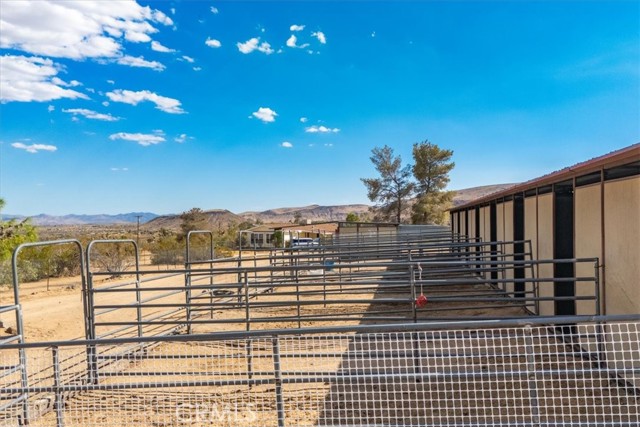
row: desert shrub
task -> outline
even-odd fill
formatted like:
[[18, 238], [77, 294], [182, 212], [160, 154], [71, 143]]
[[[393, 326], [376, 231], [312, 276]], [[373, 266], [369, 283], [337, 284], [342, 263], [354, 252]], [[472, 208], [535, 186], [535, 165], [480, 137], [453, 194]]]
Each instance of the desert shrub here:
[[133, 245], [125, 243], [105, 243], [93, 247], [91, 255], [91, 263], [98, 266], [100, 270], [112, 273], [119, 273], [125, 271], [130, 268], [135, 266], [135, 251]]
[[165, 231], [157, 240], [149, 244], [149, 250], [151, 253], [151, 265], [180, 264], [184, 262], [184, 251], [181, 247], [181, 245], [177, 240], [176, 236]]

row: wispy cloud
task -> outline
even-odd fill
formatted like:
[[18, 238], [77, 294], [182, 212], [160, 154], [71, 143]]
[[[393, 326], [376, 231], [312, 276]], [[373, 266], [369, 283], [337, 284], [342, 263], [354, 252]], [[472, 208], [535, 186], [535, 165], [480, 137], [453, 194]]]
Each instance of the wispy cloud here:
[[275, 111], [270, 108], [266, 107], [260, 107], [257, 111], [252, 113], [252, 116], [257, 118], [265, 123], [274, 122], [277, 115]]
[[151, 41], [151, 46], [152, 50], [159, 52], [165, 53], [169, 53], [176, 52], [176, 50], [175, 49], [171, 49], [162, 45], [162, 44], [156, 41]]
[[82, 84], [76, 80], [72, 80], [69, 82], [67, 82], [57, 77], [54, 77], [51, 79], [52, 83], [53, 83], [59, 86], [68, 87], [75, 87], [82, 86]]
[[221, 47], [221, 42], [218, 40], [210, 38], [207, 38], [207, 39], [205, 42], [206, 45], [213, 48], [217, 48]]
[[47, 111], [50, 112], [51, 112], [55, 111], [55, 107], [54, 105], [50, 105], [47, 107]]
[[179, 100], [162, 96], [148, 90], [138, 91], [123, 90], [119, 89], [114, 91], [106, 93], [106, 95], [111, 101], [124, 103], [132, 105], [136, 105], [141, 102], [148, 101], [156, 104], [156, 108], [167, 113], [176, 114], [181, 114], [186, 112], [181, 108], [181, 103]]
[[336, 133], [340, 131], [340, 129], [338, 128], [329, 128], [322, 125], [318, 126], [314, 125], [306, 128], [305, 127], [305, 132], [310, 133]]
[[210, 9], [211, 11], [211, 13], [215, 14], [219, 14], [219, 10], [215, 7], [212, 6]]
[[192, 140], [195, 138], [193, 137], [183, 133], [178, 136], [174, 138], [174, 141], [181, 144], [186, 142], [188, 140]]
[[294, 24], [290, 26], [290, 31], [294, 32], [298, 32], [304, 30], [305, 26], [306, 25], [298, 25]]
[[319, 31], [311, 34], [312, 36], [317, 38], [318, 41], [322, 44], [326, 44], [326, 37], [324, 33]]
[[57, 147], [53, 145], [39, 144], [32, 144], [28, 145], [20, 142], [16, 142], [11, 144], [11, 146], [17, 149], [21, 149], [34, 154], [40, 151], [44, 151], [53, 152], [57, 150]]
[[307, 43], [305, 43], [301, 45], [297, 45], [297, 38], [295, 35], [291, 35], [287, 41], [286, 40], [286, 44], [288, 47], [295, 48], [302, 48], [302, 49], [307, 47], [310, 45]]
[[582, 60], [560, 69], [556, 74], [557, 77], [564, 79], [574, 79], [608, 77], [622, 77], [629, 76], [635, 78], [640, 77], [640, 68], [638, 65], [638, 58], [640, 55], [640, 47], [637, 44], [612, 47], [605, 52]]
[[194, 63], [195, 61], [195, 59], [189, 56], [185, 55], [183, 55], [182, 58], [183, 59], [186, 61], [190, 63]]
[[56, 77], [62, 67], [51, 60], [43, 58], [8, 55], [3, 55], [0, 60], [0, 102], [9, 102], [13, 101], [24, 102], [41, 102], [64, 98], [75, 99], [88, 99], [87, 95], [68, 88], [69, 84]]
[[260, 42], [260, 38], [252, 38], [247, 41], [243, 43], [238, 42], [236, 45], [241, 53], [246, 54], [252, 53], [254, 51], [258, 51], [269, 55], [275, 52], [271, 47], [271, 45], [267, 42]]
[[165, 141], [165, 139], [162, 135], [155, 133], [151, 134], [135, 133], [131, 133], [119, 132], [109, 136], [109, 139], [114, 140], [121, 140], [132, 141], [137, 143], [142, 146], [149, 146], [158, 144]]
[[161, 63], [157, 61], [149, 61], [145, 60], [142, 56], [136, 57], [126, 55], [117, 59], [116, 61], [118, 64], [141, 68], [149, 68], [155, 71], [163, 71], [166, 67]]
[[298, 120], [302, 123], [306, 123], [308, 120], [308, 118], [306, 117], [302, 117]]
[[280, 144], [282, 146], [280, 147], [288, 148], [292, 148], [293, 146], [293, 144], [291, 142], [285, 141]]
[[79, 115], [83, 116], [86, 118], [96, 120], [107, 121], [111, 122], [120, 120], [121, 119], [110, 114], [99, 113], [91, 110], [85, 109], [63, 109], [62, 111], [66, 113], [73, 114], [74, 116]]
[[125, 172], [129, 171], [129, 168], [125, 167], [120, 168], [118, 167], [111, 167], [110, 170], [114, 172]]

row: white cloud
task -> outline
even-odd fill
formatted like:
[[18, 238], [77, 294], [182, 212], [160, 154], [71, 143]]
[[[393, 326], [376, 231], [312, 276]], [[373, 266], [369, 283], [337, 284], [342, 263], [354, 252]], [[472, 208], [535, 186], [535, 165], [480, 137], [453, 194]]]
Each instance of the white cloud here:
[[142, 32], [132, 31], [127, 31], [125, 34], [125, 39], [128, 41], [135, 43], [146, 43], [151, 41], [151, 37], [147, 34]]
[[12, 101], [27, 102], [36, 101], [41, 102], [64, 98], [77, 99], [77, 98], [88, 99], [86, 95], [64, 86], [71, 86], [55, 76], [63, 69], [51, 60], [37, 57], [31, 57], [8, 55], [0, 56], [0, 102], [8, 102]]
[[305, 26], [306, 25], [298, 25], [294, 24], [290, 26], [290, 31], [295, 32], [301, 31], [304, 30]]
[[133, 67], [150, 68], [156, 71], [163, 71], [166, 67], [159, 62], [155, 61], [149, 61], [145, 60], [142, 56], [136, 57], [126, 55], [117, 59], [117, 64], [125, 65]]
[[194, 69], [192, 70], [197, 71], [201, 71], [202, 69], [202, 68], [197, 66], [192, 68]]
[[23, 143], [19, 142], [15, 142], [10, 145], [15, 148], [24, 150], [30, 153], [36, 153], [40, 151], [46, 151], [53, 152], [57, 150], [57, 147], [52, 145], [38, 144], [33, 144], [27, 145]]
[[319, 31], [311, 34], [314, 38], [315, 36], [321, 44], [326, 44], [326, 37], [324, 33]]
[[190, 63], [194, 63], [195, 61], [195, 59], [191, 57], [184, 55], [181, 57], [186, 61]]
[[176, 12], [176, 9], [175, 8], [171, 8], [170, 11], [174, 16]]
[[277, 113], [273, 110], [267, 107], [260, 107], [257, 111], [252, 113], [252, 116], [257, 118], [265, 123], [274, 122], [277, 115]]
[[104, 107], [107, 107], [111, 104], [107, 101], [103, 101], [102, 104]]
[[181, 114], [185, 112], [181, 107], [181, 103], [179, 100], [162, 96], [148, 90], [138, 91], [123, 90], [119, 89], [105, 94], [112, 101], [126, 103], [132, 105], [136, 105], [141, 102], [145, 101], [149, 101], [156, 104], [156, 108], [168, 113], [175, 114]]
[[181, 144], [187, 141], [187, 140], [191, 140], [195, 139], [195, 138], [183, 133], [178, 136], [174, 138], [174, 141]]
[[308, 118], [306, 117], [302, 117], [299, 119], [301, 123], [306, 123], [308, 120]]
[[219, 12], [219, 10], [215, 7], [212, 6], [211, 9], [210, 9], [213, 14], [218, 14]]
[[271, 47], [269, 43], [265, 42], [260, 43], [260, 38], [252, 38], [244, 43], [238, 42], [236, 45], [239, 51], [244, 54], [248, 54], [256, 50], [257, 50], [268, 55], [273, 53], [275, 51]]
[[79, 115], [83, 116], [89, 119], [105, 121], [117, 121], [121, 119], [110, 114], [105, 114], [86, 109], [63, 109], [62, 111], [66, 113], [73, 114], [74, 116]]
[[142, 146], [148, 146], [158, 144], [165, 141], [165, 137], [155, 134], [131, 133], [119, 132], [109, 136], [109, 139], [114, 140], [121, 140], [132, 141], [137, 143]]
[[47, 107], [47, 111], [49, 112], [53, 112], [55, 110], [55, 106], [54, 105], [50, 105]]
[[329, 128], [322, 125], [320, 126], [319, 126], [314, 125], [309, 127], [305, 128], [305, 132], [310, 133], [336, 133], [340, 131], [340, 129], [336, 128]]
[[123, 171], [121, 172], [126, 172], [130, 169], [126, 167], [120, 168], [116, 167], [113, 167], [109, 169], [112, 171], [117, 172]]
[[301, 45], [297, 45], [297, 38], [295, 35], [291, 35], [289, 39], [286, 41], [286, 45], [289, 47], [294, 48], [302, 48], [302, 49], [307, 47], [310, 45], [307, 43], [305, 43]]
[[286, 45], [289, 47], [296, 47], [297, 39], [295, 35], [291, 35], [289, 39], [286, 41]]
[[326, 147], [333, 147], [333, 144], [331, 143], [327, 143], [323, 145]]
[[281, 143], [281, 147], [288, 148], [292, 148], [293, 146], [293, 144], [287, 141], [285, 141]]
[[55, 84], [55, 85], [67, 87], [74, 87], [81, 86], [82, 84], [76, 80], [72, 80], [72, 81], [68, 83], [61, 79], [57, 77], [52, 77], [51, 82]]
[[371, 34], [371, 37], [374, 38], [376, 37], [376, 33], [374, 30]]
[[166, 53], [170, 53], [175, 52], [175, 49], [171, 49], [162, 45], [162, 44], [156, 41], [152, 41], [151, 44], [151, 49], [158, 52]]
[[207, 38], [207, 39], [205, 42], [206, 45], [213, 48], [217, 48], [221, 47], [221, 43], [220, 41], [215, 39]]
[[115, 81], [113, 80], [107, 80], [106, 82], [112, 85], [116, 84], [115, 83]]
[[149, 35], [159, 31], [151, 24], [173, 25], [173, 21], [160, 11], [141, 5], [134, 1], [90, 1], [86, 0], [64, 1], [41, 0], [36, 2], [24, 1], [2, 2], [2, 31], [0, 35], [0, 47], [18, 50], [38, 55], [79, 60], [90, 58], [116, 58], [123, 55], [123, 40], [136, 43], [150, 41]]

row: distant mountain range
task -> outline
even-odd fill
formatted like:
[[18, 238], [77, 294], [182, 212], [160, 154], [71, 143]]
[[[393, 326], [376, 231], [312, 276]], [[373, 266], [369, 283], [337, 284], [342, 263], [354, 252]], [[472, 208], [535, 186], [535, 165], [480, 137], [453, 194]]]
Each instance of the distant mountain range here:
[[[159, 216], [157, 214], [146, 212], [133, 212], [113, 215], [102, 214], [92, 215], [84, 215], [72, 214], [61, 216], [56, 216], [44, 214], [29, 217], [32, 224], [41, 226], [62, 225], [93, 225], [122, 224], [137, 223], [138, 215], [140, 218], [140, 223], [143, 224]], [[27, 217], [20, 215], [8, 215], [3, 214], [2, 217], [3, 220], [16, 219], [21, 220]]]
[[[223, 227], [231, 223], [240, 223], [246, 221], [254, 223], [260, 221], [264, 223], [279, 223], [291, 221], [297, 213], [301, 218], [310, 220], [314, 222], [329, 221], [343, 221], [348, 213], [362, 214], [368, 212], [370, 205], [361, 204], [328, 206], [312, 205], [301, 207], [289, 207], [273, 209], [259, 212], [250, 211], [237, 214], [224, 209], [216, 209], [205, 211], [208, 215], [208, 221], [212, 228]], [[151, 229], [158, 229], [162, 228], [171, 229], [179, 228], [179, 214], [161, 215], [148, 212], [133, 212], [114, 215], [101, 214], [97, 215], [79, 215], [73, 214], [61, 216], [55, 216], [44, 214], [30, 217], [32, 224], [42, 226], [71, 225], [136, 224], [139, 216], [140, 223]], [[472, 200], [509, 187], [515, 184], [500, 184], [457, 190], [454, 199], [454, 207]], [[2, 219], [24, 219], [26, 216], [2, 214]]]

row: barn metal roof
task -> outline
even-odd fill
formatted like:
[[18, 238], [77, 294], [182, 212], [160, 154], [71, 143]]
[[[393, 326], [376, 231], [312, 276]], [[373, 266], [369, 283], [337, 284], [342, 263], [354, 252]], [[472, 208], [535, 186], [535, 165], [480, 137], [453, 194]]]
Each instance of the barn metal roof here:
[[618, 150], [616, 150], [602, 156], [596, 157], [559, 170], [508, 188], [476, 199], [451, 209], [451, 212], [456, 212], [506, 196], [522, 192], [537, 187], [555, 183], [602, 169], [629, 162], [636, 160], [640, 160], [640, 142]]

